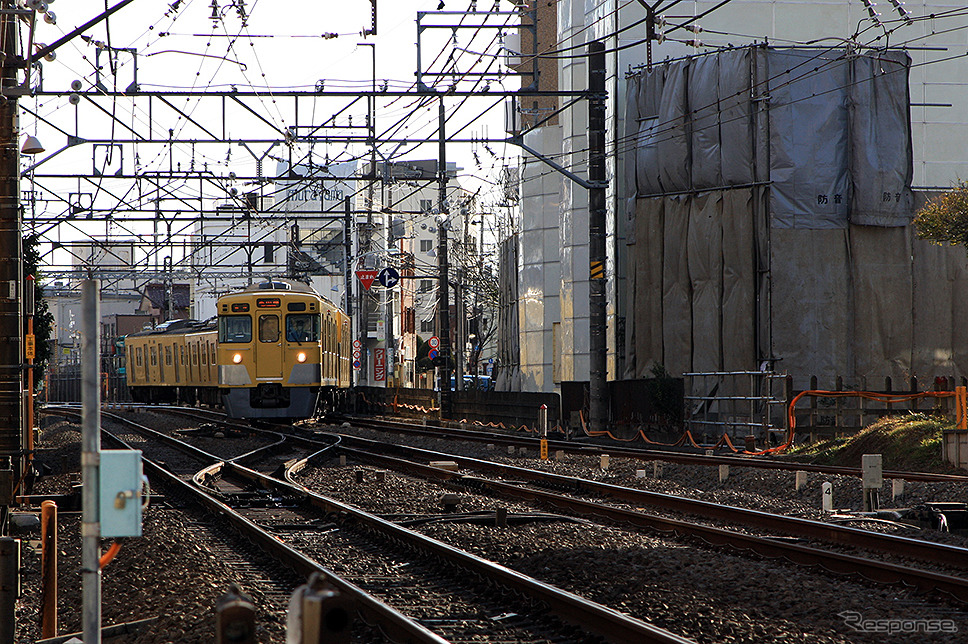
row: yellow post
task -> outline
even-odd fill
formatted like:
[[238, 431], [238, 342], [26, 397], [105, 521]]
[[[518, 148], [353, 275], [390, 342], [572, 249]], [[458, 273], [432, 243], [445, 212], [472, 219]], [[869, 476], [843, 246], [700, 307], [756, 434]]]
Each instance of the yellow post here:
[[27, 362], [27, 406], [26, 413], [27, 443], [26, 445], [28, 462], [34, 460], [34, 377], [33, 364], [35, 357], [35, 336], [33, 332], [33, 315], [29, 314], [27, 318], [27, 333], [25, 337], [25, 355]]
[[540, 460], [548, 460], [548, 443], [547, 439], [542, 438], [540, 441]]

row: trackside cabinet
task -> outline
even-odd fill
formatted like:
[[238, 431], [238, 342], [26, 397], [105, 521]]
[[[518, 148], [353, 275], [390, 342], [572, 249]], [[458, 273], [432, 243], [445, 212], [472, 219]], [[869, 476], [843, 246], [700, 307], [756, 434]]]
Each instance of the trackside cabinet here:
[[100, 455], [99, 478], [99, 514], [101, 537], [142, 537], [142, 514], [143, 496], [142, 453], [137, 450], [101, 450]]

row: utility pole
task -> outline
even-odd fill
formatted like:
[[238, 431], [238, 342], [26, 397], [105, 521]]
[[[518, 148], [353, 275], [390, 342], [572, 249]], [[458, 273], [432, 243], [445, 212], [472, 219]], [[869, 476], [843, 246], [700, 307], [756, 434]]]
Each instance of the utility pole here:
[[438, 177], [440, 218], [438, 222], [438, 250], [439, 296], [438, 307], [439, 337], [440, 343], [439, 350], [443, 365], [440, 369], [440, 401], [442, 418], [449, 418], [452, 414], [452, 396], [450, 386], [450, 366], [451, 346], [449, 304], [447, 219], [449, 214], [446, 191], [448, 178], [447, 174], [444, 100], [441, 96], [439, 103], [439, 142]]
[[353, 315], [352, 296], [353, 274], [351, 262], [352, 252], [352, 241], [353, 219], [351, 197], [347, 196], [344, 199], [344, 246], [345, 276], [345, 288], [344, 303], [346, 315], [352, 320]]
[[[2, 69], [0, 73], [0, 85], [3, 95], [0, 99], [0, 201], [0, 456], [9, 456], [14, 482], [20, 481], [27, 466], [23, 457], [24, 437], [22, 346], [23, 321], [21, 305], [23, 288], [22, 281], [22, 250], [19, 175], [18, 87], [17, 78], [18, 61], [17, 50], [19, 16], [12, 12], [16, 9], [15, 3], [5, 1], [0, 8], [0, 32], [2, 40]], [[0, 506], [12, 505], [13, 498], [2, 498]], [[4, 469], [4, 465], [0, 457], [0, 469]], [[11, 497], [17, 493], [11, 489]]]
[[589, 349], [590, 353], [589, 410], [589, 426], [592, 431], [601, 431], [607, 419], [607, 375], [606, 354], [607, 350], [605, 297], [606, 293], [605, 265], [606, 261], [606, 208], [605, 125], [606, 121], [605, 98], [605, 47], [603, 43], [597, 41], [589, 43], [589, 161], [588, 165], [589, 237], [590, 286], [589, 291]]

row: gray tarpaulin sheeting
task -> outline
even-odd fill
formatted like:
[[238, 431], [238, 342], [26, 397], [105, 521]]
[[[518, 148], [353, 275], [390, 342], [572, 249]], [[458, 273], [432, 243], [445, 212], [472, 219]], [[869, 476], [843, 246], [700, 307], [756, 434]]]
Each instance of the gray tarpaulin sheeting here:
[[[912, 152], [909, 145], [910, 131], [908, 74], [909, 58], [905, 52], [880, 52], [875, 56], [853, 58], [852, 63], [853, 82], [849, 85], [850, 123], [850, 137], [851, 222], [857, 224], [883, 226], [903, 226], [909, 223], [913, 209], [913, 199], [910, 187], [913, 174]], [[907, 154], [898, 154], [902, 150], [906, 150]]]
[[650, 376], [652, 366], [656, 363], [662, 363], [663, 330], [663, 294], [662, 283], [664, 238], [663, 233], [663, 211], [665, 199], [642, 199], [636, 204], [635, 231], [635, 243], [629, 254], [630, 262], [629, 281], [634, 280], [633, 292], [637, 295], [632, 302], [631, 323], [627, 325], [627, 336], [633, 340], [628, 354], [642, 357], [633, 366], [632, 377], [641, 378]]
[[791, 371], [796, 376], [822, 375], [828, 378], [851, 373], [848, 352], [851, 329], [849, 310], [848, 233], [846, 229], [806, 230], [785, 228], [771, 230], [771, 317], [773, 332], [772, 352], [778, 358], [777, 369], [786, 372]]
[[751, 88], [750, 70], [751, 50], [743, 49], [719, 58], [719, 117], [720, 125], [722, 178], [726, 185], [743, 185], [753, 182], [753, 144], [751, 114], [751, 105], [749, 99]]
[[[963, 248], [939, 247], [917, 240], [909, 223], [915, 207], [910, 189], [911, 151], [907, 96], [908, 56], [900, 52], [880, 52], [848, 58], [836, 50], [774, 50], [762, 48], [726, 51], [718, 56], [663, 64], [635, 79], [628, 94], [639, 122], [635, 153], [624, 158], [635, 165], [630, 197], [635, 199], [634, 236], [630, 237], [630, 373], [643, 378], [656, 361], [675, 374], [699, 370], [756, 370], [762, 360], [776, 360], [776, 369], [794, 376], [794, 386], [804, 388], [814, 374], [826, 388], [840, 375], [848, 386], [880, 389], [888, 376], [897, 389], [913, 375], [924, 384], [938, 375], [968, 376], [968, 261]], [[770, 184], [754, 186], [754, 168]], [[726, 190], [703, 190], [718, 180]]]
[[660, 179], [664, 192], [680, 192], [691, 189], [689, 150], [689, 138], [686, 133], [687, 117], [688, 112], [686, 102], [687, 93], [688, 61], [667, 67], [660, 99], [658, 121], [654, 129], [657, 146]]
[[723, 343], [721, 319], [723, 262], [722, 253], [722, 192], [701, 194], [690, 200], [687, 255], [692, 301], [693, 320], [692, 329], [692, 369], [696, 371], [721, 371]]
[[913, 244], [913, 348], [912, 373], [923, 378], [938, 375], [968, 375], [968, 321], [968, 263], [964, 247], [939, 246], [916, 240]]
[[658, 146], [659, 102], [663, 92], [664, 78], [664, 70], [660, 68], [649, 72], [645, 72], [637, 77], [639, 81], [638, 92], [631, 96], [636, 96], [638, 100], [638, 111], [639, 125], [636, 149], [635, 177], [637, 183], [628, 186], [638, 185], [636, 194], [657, 194], [662, 192], [662, 185], [660, 181], [660, 169], [661, 165]]
[[849, 65], [836, 50], [825, 50], [821, 53], [810, 50], [770, 51], [768, 62], [770, 102], [770, 169], [771, 191], [770, 209], [773, 227], [826, 229], [846, 227], [848, 222], [847, 133], [847, 92]]
[[691, 370], [692, 360], [692, 298], [687, 251], [689, 212], [689, 200], [684, 197], [674, 197], [666, 200], [662, 221], [663, 225], [662, 320], [663, 355], [662, 362], [671, 373], [680, 374]]
[[875, 388], [882, 387], [884, 374], [891, 376], [893, 382], [903, 383], [911, 366], [912, 310], [911, 229], [904, 227], [850, 226], [850, 259], [852, 266], [852, 301], [854, 305], [855, 373], [861, 377], [870, 377]]
[[755, 299], [757, 274], [755, 266], [754, 243], [753, 197], [751, 190], [732, 190], [723, 192], [723, 212], [732, 214], [722, 218], [722, 300], [721, 305], [723, 352], [723, 371], [746, 371], [757, 360], [752, 330], [756, 328]]
[[719, 109], [719, 57], [708, 56], [696, 59], [688, 69], [688, 104], [691, 111], [691, 152], [692, 186], [698, 190], [721, 188], [723, 184], [720, 136]]

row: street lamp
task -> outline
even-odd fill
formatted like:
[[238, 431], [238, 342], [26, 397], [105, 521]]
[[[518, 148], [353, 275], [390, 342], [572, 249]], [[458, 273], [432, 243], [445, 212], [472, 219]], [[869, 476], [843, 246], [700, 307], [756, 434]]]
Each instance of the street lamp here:
[[43, 153], [45, 149], [36, 136], [28, 135], [21, 149], [21, 154], [32, 155]]

